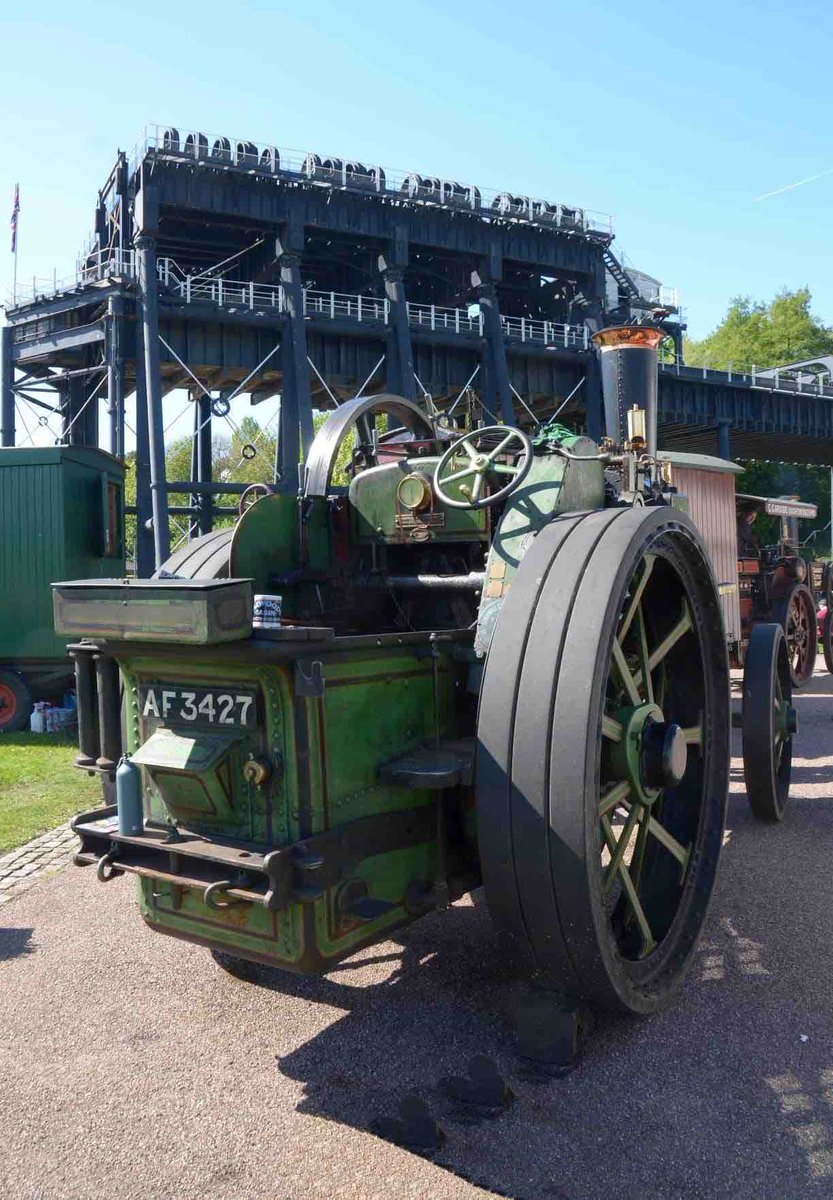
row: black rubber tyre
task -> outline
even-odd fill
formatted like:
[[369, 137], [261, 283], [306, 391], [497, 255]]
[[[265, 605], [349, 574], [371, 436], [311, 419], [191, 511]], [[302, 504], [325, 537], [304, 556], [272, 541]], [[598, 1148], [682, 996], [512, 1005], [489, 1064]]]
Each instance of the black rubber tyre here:
[[0, 670], [0, 734], [19, 732], [28, 728], [33, 706], [32, 694], [26, 680], [14, 670]]
[[825, 665], [829, 673], [833, 674], [833, 614], [828, 604], [827, 614], [825, 618], [823, 635], [821, 639]]
[[833, 674], [833, 614], [830, 609], [833, 604], [833, 596], [831, 586], [832, 563], [827, 562], [823, 570], [822, 583], [822, 599], [827, 609], [827, 613], [824, 625], [824, 632], [821, 638], [823, 653], [826, 667], [829, 673]]
[[754, 817], [762, 822], [777, 823], [783, 819], [789, 794], [792, 754], [792, 734], [794, 715], [792, 708], [792, 683], [787, 643], [782, 627], [777, 624], [762, 624], [754, 627], [747, 649], [744, 667], [742, 713], [742, 746], [744, 773], [747, 795]]
[[172, 574], [183, 579], [216, 579], [227, 578], [229, 574], [229, 555], [235, 526], [212, 531], [193, 539], [172, 554], [154, 574], [154, 578]]
[[[689, 964], [710, 899], [722, 843], [729, 772], [729, 668], [716, 586], [697, 530], [685, 515], [666, 507], [605, 510], [557, 518], [539, 534], [524, 559], [499, 616], [484, 675], [478, 719], [476, 787], [480, 857], [487, 900], [495, 922], [523, 952], [532, 970], [550, 985], [601, 1007], [641, 1013], [652, 1012], [677, 992]], [[684, 773], [678, 786], [661, 791], [659, 833], [685, 855], [685, 869], [652, 829], [648, 818], [637, 867], [637, 905], [629, 899], [634, 858], [619, 848], [614, 868], [609, 838], [616, 811], [642, 811], [638, 803], [609, 806], [610, 727], [617, 724], [605, 713], [616, 677], [610, 671], [615, 649], [634, 636], [633, 610], [639, 608], [657, 651], [680, 628], [655, 671], [648, 657], [649, 694], [662, 688], [663, 709], [684, 729], [687, 746]]]
[[800, 688], [811, 678], [817, 657], [818, 641], [817, 616], [812, 594], [805, 584], [796, 583], [786, 597], [773, 603], [772, 617], [784, 630], [787, 639], [788, 653], [793, 688]]

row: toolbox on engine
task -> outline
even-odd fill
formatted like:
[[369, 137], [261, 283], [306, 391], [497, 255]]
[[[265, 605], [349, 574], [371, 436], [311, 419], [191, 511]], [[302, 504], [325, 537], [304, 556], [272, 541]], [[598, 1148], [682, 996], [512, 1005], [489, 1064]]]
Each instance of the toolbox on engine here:
[[103, 579], [53, 583], [55, 630], [62, 635], [111, 638], [117, 640], [211, 644], [243, 639], [252, 635], [252, 579], [197, 580], [159, 579]]

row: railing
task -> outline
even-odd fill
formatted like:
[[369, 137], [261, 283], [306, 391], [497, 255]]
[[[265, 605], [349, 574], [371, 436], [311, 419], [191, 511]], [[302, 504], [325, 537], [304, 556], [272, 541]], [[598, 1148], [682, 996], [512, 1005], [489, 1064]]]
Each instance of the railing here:
[[589, 332], [586, 326], [577, 326], [540, 320], [501, 316], [501, 322], [505, 335], [513, 340], [536, 343], [549, 346], [558, 346], [569, 349], [589, 350]]
[[750, 371], [738, 371], [731, 367], [727, 369], [719, 369], [702, 366], [687, 365], [678, 357], [672, 361], [659, 362], [660, 373], [672, 374], [689, 379], [700, 379], [720, 385], [735, 383], [752, 389], [786, 393], [822, 396], [833, 399], [833, 386], [823, 383], [821, 376], [812, 380], [792, 378], [776, 370], [760, 373], [754, 368]]
[[[285, 312], [285, 296], [280, 285], [263, 285], [204, 275], [186, 276], [171, 259], [160, 259], [157, 264], [160, 281], [188, 302], [203, 300], [229, 308], [269, 309]], [[328, 291], [304, 289], [304, 316], [388, 324], [390, 317], [389, 300]], [[504, 335], [511, 340], [581, 350], [589, 350], [589, 333], [586, 327], [532, 319], [501, 316]], [[483, 316], [477, 306], [462, 309], [416, 303], [408, 303], [408, 318], [410, 327], [483, 337]]]
[[244, 172], [324, 185], [339, 190], [381, 194], [416, 203], [472, 212], [488, 219], [515, 220], [539, 224], [575, 233], [601, 233], [608, 237], [614, 236], [612, 215], [588, 210], [578, 206], [555, 203], [514, 192], [494, 190], [413, 172], [392, 170], [339, 157], [278, 147], [245, 139], [208, 135], [200, 131], [180, 132], [178, 128], [153, 125], [145, 128], [142, 140], [132, 153], [130, 165], [131, 174], [148, 152]]
[[54, 272], [52, 277], [36, 277], [18, 282], [15, 293], [9, 295], [9, 306], [32, 302], [69, 291], [109, 278], [135, 277], [135, 256], [133, 251], [107, 250], [99, 249], [86, 264], [78, 267], [73, 275], [60, 278]]
[[414, 327], [423, 327], [433, 330], [473, 333], [479, 336], [483, 335], [483, 318], [479, 310], [449, 308], [415, 303], [408, 303], [409, 324]]
[[183, 275], [171, 260], [161, 259], [157, 262], [158, 280], [187, 302], [205, 301], [232, 309], [244, 308], [254, 311], [276, 310], [280, 312], [284, 310], [283, 290], [280, 285], [264, 285], [246, 281], [229, 280], [219, 276], [212, 277], [204, 274], [196, 275]]
[[313, 290], [304, 290], [304, 314], [310, 316], [321, 316], [333, 319], [344, 318], [360, 321], [387, 323], [389, 316], [389, 304], [387, 300], [363, 296]]

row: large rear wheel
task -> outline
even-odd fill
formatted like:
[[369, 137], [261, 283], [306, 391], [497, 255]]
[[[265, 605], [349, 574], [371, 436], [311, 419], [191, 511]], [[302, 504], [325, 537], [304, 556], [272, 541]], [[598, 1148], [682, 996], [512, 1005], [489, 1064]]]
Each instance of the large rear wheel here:
[[602, 1007], [650, 1013], [677, 991], [692, 955], [712, 891], [723, 834], [729, 763], [729, 672], [717, 591], [698, 533], [686, 516], [666, 507], [608, 510], [558, 518], [540, 533], [524, 559], [502, 609], [485, 669], [479, 716], [476, 779], [479, 846], [487, 900], [496, 921], [524, 951], [532, 969], [551, 985]]

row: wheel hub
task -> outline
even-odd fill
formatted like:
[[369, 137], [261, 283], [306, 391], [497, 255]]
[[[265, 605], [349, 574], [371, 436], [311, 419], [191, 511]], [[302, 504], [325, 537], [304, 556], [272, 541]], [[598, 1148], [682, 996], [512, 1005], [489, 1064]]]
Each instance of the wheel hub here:
[[684, 777], [687, 764], [687, 745], [684, 732], [678, 724], [649, 719], [643, 728], [642, 743], [642, 773], [644, 781], [650, 788], [672, 788], [678, 785]]
[[678, 724], [665, 721], [662, 711], [656, 704], [646, 703], [618, 711], [617, 719], [622, 725], [622, 739], [612, 748], [619, 772], [626, 775], [639, 803], [649, 806], [655, 801], [663, 788], [675, 787], [683, 780], [687, 765], [687, 745], [684, 732]]

